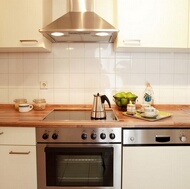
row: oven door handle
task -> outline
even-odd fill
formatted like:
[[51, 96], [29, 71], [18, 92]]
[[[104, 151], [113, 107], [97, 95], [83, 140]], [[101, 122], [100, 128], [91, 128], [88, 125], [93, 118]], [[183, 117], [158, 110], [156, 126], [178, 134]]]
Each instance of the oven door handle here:
[[170, 140], [170, 136], [166, 135], [156, 135], [155, 140], [157, 142], [169, 142]]

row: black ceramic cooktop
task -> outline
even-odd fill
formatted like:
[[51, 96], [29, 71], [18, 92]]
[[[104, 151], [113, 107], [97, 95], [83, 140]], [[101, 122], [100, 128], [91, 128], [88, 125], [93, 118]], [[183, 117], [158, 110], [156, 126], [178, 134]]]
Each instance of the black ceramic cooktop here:
[[[81, 120], [91, 120], [91, 111], [89, 110], [61, 110], [55, 109], [46, 116], [43, 120], [44, 121], [58, 121]], [[111, 110], [107, 111], [106, 112], [106, 119], [103, 120], [105, 121], [116, 121], [118, 120], [113, 111]], [[95, 121], [97, 121], [96, 119]]]

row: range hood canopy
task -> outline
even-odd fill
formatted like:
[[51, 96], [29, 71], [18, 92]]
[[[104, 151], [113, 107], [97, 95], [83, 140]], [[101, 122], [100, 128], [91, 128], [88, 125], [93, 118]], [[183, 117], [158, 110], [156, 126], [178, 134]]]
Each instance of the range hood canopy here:
[[38, 31], [41, 33], [52, 42], [104, 42], [111, 43], [115, 40], [117, 36], [118, 30], [94, 12], [94, 0], [67, 0], [69, 1], [70, 11], [66, 14], [51, 23]]

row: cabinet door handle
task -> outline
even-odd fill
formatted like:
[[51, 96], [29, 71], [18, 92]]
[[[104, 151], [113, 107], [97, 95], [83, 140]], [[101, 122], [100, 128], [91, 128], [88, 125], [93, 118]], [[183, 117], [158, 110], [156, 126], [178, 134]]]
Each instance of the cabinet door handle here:
[[0, 135], [3, 135], [4, 133], [5, 132], [0, 132]]
[[27, 43], [30, 42], [28, 43], [33, 42], [37, 43], [39, 41], [35, 40], [20, 40], [21, 43], [24, 43], [25, 42]]
[[139, 46], [141, 44], [141, 40], [135, 39], [131, 40], [133, 39], [129, 40], [123, 40], [123, 43], [126, 45], [135, 45]]
[[26, 152], [18, 152], [10, 151], [9, 154], [24, 155], [26, 155], [30, 154], [30, 151]]

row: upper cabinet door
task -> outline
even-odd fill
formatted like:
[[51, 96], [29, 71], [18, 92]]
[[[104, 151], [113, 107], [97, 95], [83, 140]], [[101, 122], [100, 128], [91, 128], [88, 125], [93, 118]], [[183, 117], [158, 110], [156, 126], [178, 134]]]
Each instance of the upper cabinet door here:
[[52, 13], [51, 8], [51, 0], [1, 0], [0, 13], [0, 24], [1, 28], [0, 35], [0, 52], [51, 52], [51, 43], [46, 39], [42, 35], [38, 30], [44, 26], [51, 22]]
[[118, 40], [116, 43], [117, 50], [123, 50], [123, 47], [133, 47], [133, 49], [141, 47], [150, 48], [187, 48], [188, 44], [188, 0], [118, 0], [118, 27], [120, 30]]

